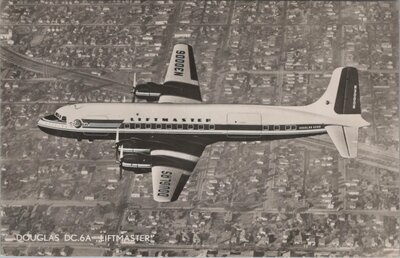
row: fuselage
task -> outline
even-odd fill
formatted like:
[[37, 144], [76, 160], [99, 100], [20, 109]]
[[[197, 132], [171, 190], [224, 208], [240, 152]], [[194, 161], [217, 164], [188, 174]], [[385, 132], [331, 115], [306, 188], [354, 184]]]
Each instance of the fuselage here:
[[208, 138], [210, 142], [226, 140], [233, 141], [278, 139], [300, 137], [326, 133], [325, 125], [335, 124], [336, 117], [317, 113], [307, 106], [275, 106], [228, 104], [173, 104], [133, 103], [85, 103], [65, 106], [58, 109], [55, 114], [42, 118], [38, 123], [39, 128], [49, 134], [69, 138], [94, 140], [101, 139], [114, 139], [118, 129], [122, 139], [127, 138], [154, 135], [186, 135]]

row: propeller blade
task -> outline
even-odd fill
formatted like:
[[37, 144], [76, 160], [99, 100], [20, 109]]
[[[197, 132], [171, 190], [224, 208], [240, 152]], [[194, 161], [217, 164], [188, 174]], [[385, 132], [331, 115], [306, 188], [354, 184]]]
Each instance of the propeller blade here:
[[118, 148], [119, 138], [119, 128], [117, 128], [116, 133], [115, 146], [114, 144], [115, 152], [115, 158], [118, 164], [119, 161], [118, 160], [118, 154], [119, 148], [118, 150], [119, 146]]
[[123, 145], [121, 145], [120, 154], [120, 158], [119, 156], [120, 160], [123, 158]]
[[133, 81], [132, 96], [132, 102], [135, 102], [136, 86], [136, 71], [134, 74]]

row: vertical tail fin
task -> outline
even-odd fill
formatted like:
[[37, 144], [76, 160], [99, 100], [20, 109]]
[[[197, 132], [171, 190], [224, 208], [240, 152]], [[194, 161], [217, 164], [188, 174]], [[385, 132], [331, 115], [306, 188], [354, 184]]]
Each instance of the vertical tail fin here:
[[350, 67], [341, 67], [334, 70], [329, 84], [327, 89], [320, 99], [310, 105], [323, 109], [322, 111], [334, 112], [337, 114], [361, 114], [360, 95], [358, 79], [358, 73], [356, 68]]
[[[361, 114], [360, 93], [359, 89], [358, 72], [356, 68], [350, 67], [341, 67], [334, 70], [329, 84], [327, 89], [320, 99], [310, 105], [311, 108], [332, 116], [339, 119], [336, 119], [339, 123], [332, 124], [325, 127], [328, 133], [339, 152], [342, 157], [353, 158], [357, 156], [358, 129], [369, 124], [366, 121], [362, 119]], [[339, 118], [343, 117], [342, 124]]]

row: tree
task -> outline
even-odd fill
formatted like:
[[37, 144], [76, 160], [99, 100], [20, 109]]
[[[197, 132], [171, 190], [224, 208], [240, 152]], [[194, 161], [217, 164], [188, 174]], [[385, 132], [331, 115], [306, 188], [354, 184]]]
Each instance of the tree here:
[[72, 254], [74, 249], [73, 248], [69, 246], [65, 246], [64, 251], [65, 252], [67, 256], [71, 256], [71, 254]]

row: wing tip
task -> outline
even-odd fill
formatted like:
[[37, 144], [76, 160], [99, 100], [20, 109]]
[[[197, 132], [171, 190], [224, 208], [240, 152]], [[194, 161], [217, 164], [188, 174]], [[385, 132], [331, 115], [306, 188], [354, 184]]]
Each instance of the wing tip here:
[[171, 202], [173, 201], [168, 197], [161, 197], [156, 195], [154, 196], [153, 197], [154, 201], [162, 203], [166, 203]]

